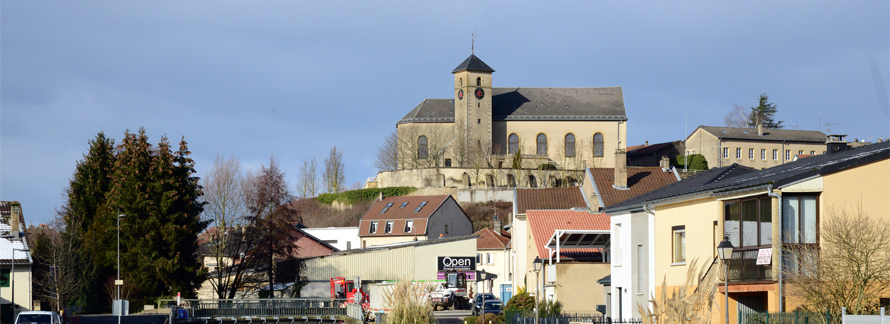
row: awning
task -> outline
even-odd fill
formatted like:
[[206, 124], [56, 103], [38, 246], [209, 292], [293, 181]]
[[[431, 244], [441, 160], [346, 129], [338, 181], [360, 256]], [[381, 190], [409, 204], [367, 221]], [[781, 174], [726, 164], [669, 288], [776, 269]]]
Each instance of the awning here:
[[560, 253], [562, 249], [601, 249], [605, 252], [610, 246], [610, 230], [555, 230], [553, 234], [546, 245], [546, 248], [556, 251], [557, 261], [555, 262], [560, 262]]

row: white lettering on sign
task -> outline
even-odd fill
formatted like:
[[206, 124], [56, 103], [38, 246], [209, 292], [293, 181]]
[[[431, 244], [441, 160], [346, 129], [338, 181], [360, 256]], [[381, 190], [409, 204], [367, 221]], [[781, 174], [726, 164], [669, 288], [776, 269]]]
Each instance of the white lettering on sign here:
[[449, 267], [469, 267], [470, 265], [470, 260], [467, 258], [459, 258], [453, 259], [450, 257], [445, 257], [443, 260], [443, 265]]
[[759, 249], [758, 251], [758, 255], [756, 263], [756, 265], [767, 265], [771, 264], [771, 255], [772, 249], [770, 248], [766, 248], [768, 249]]

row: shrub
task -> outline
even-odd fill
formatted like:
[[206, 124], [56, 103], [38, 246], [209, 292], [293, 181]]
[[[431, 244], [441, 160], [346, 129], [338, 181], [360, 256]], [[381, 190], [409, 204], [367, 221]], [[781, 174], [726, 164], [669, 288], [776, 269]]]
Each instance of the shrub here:
[[690, 156], [678, 155], [676, 158], [676, 166], [683, 169], [684, 163], [688, 161], [688, 169], [695, 170], [708, 170], [708, 164], [704, 156], [700, 154], [688, 155]]
[[541, 164], [536, 168], [539, 170], [557, 170], [557, 168], [555, 165], [548, 163], [543, 163], [545, 164]]
[[538, 303], [538, 313], [540, 317], [550, 317], [559, 316], [562, 312], [563, 304], [557, 300], [543, 300]]
[[507, 303], [505, 307], [505, 311], [512, 312], [524, 312], [533, 311], [535, 302], [534, 298], [524, 291], [513, 296]]
[[699, 267], [697, 259], [693, 259], [688, 268], [685, 282], [675, 290], [668, 289], [665, 276], [661, 285], [661, 295], [652, 297], [649, 302], [650, 308], [637, 304], [637, 310], [642, 316], [642, 323], [649, 324], [692, 323], [710, 323], [712, 319], [712, 313], [715, 306], [715, 296], [718, 284], [714, 277], [716, 272], [707, 272], [712, 262], [705, 262]]
[[379, 197], [381, 192], [387, 197], [404, 196], [413, 192], [418, 188], [412, 187], [388, 187], [386, 188], [372, 188], [347, 191], [336, 194], [329, 193], [317, 195], [316, 199], [320, 202], [326, 204], [331, 204], [336, 201], [350, 205], [362, 201], [371, 201]]
[[[499, 315], [488, 313], [483, 316], [478, 316], [475, 323], [478, 324], [491, 324], [504, 324], [504, 317], [503, 315]], [[474, 322], [466, 322], [470, 324]]]
[[469, 324], [476, 323], [477, 319], [477, 316], [468, 316], [470, 317], [466, 317], [463, 319], [465, 323]]

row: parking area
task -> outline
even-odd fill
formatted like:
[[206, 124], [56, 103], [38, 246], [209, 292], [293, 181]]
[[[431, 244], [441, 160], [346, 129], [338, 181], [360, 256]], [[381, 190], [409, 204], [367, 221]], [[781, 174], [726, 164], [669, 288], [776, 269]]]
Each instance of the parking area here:
[[[463, 318], [471, 316], [471, 310], [444, 310], [434, 312], [434, 314], [437, 319], [439, 324], [463, 324]], [[467, 324], [472, 324], [471, 322]]]

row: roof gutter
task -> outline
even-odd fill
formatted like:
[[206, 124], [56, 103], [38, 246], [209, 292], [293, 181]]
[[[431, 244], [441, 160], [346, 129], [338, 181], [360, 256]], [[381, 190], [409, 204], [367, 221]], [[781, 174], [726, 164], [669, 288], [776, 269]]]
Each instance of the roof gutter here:
[[[779, 300], [779, 309], [780, 313], [783, 309], [783, 266], [782, 262], [783, 258], [783, 250], [780, 243], [780, 247], [778, 250], [778, 274], [779, 278], [778, 282]], [[767, 186], [768, 196], [773, 197], [778, 199], [778, 223], [782, 225], [783, 219], [782, 197], [781, 193], [774, 193], [773, 189], [771, 184]]]

